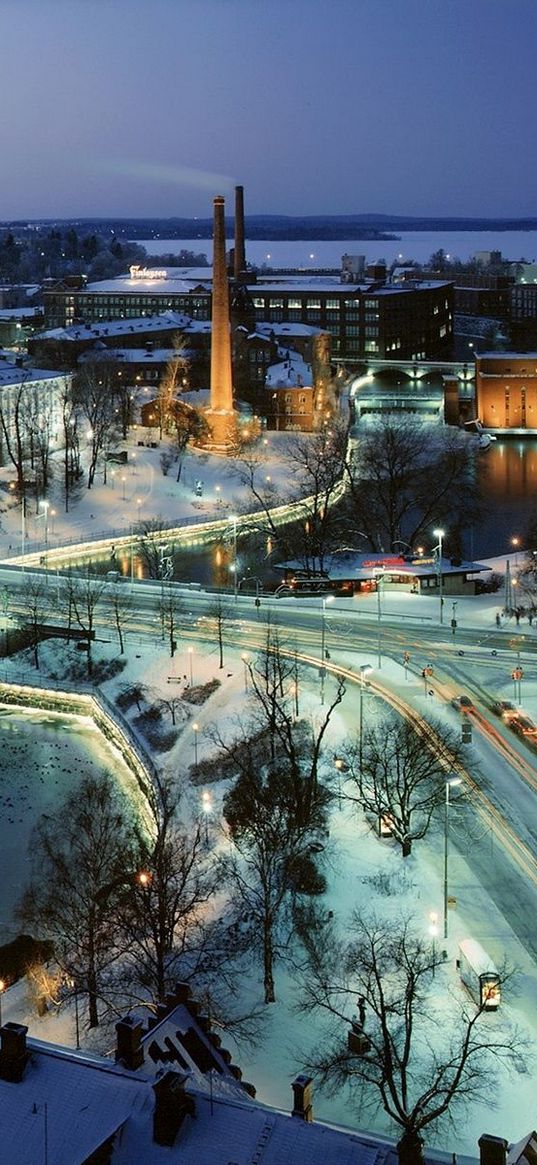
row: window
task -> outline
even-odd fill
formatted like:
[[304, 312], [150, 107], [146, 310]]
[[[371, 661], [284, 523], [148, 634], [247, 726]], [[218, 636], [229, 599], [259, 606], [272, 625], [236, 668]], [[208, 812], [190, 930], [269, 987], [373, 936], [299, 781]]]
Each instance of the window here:
[[378, 326], [374, 325], [366, 325], [364, 331], [366, 336], [375, 337], [373, 336], [378, 336], [379, 332]]
[[335, 299], [328, 298], [325, 305], [327, 309], [332, 310], [339, 310], [340, 306], [339, 300]]
[[300, 298], [293, 297], [289, 297], [287, 301], [287, 305], [289, 309], [302, 309], [302, 302]]
[[320, 309], [321, 305], [321, 302], [319, 298], [308, 298], [306, 301], [306, 305], [308, 309]]
[[379, 348], [377, 340], [366, 340], [364, 344], [364, 348], [365, 352], [372, 352], [370, 353], [378, 352]]
[[366, 311], [370, 309], [378, 310], [379, 305], [377, 299], [365, 299], [365, 307]]
[[265, 305], [265, 299], [261, 297], [253, 297], [253, 304], [255, 308], [260, 308], [264, 309]]
[[269, 308], [283, 308], [284, 304], [283, 298], [276, 297], [278, 298], [269, 298], [269, 302], [268, 304]]

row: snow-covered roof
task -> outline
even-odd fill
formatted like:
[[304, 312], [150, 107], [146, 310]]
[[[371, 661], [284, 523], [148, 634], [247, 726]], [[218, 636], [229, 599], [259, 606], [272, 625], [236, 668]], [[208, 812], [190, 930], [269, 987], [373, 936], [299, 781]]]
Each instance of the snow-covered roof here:
[[68, 373], [25, 367], [21, 367], [14, 365], [0, 364], [0, 387], [6, 387], [12, 385], [19, 385], [23, 383], [27, 385], [56, 380], [69, 378], [70, 374]]
[[286, 336], [295, 337], [302, 337], [309, 338], [319, 334], [323, 329], [309, 325], [298, 323], [269, 323], [256, 323], [255, 333], [265, 338], [273, 334], [276, 338], [280, 339]]
[[197, 286], [202, 291], [210, 292], [211, 286], [211, 269], [203, 269], [204, 273], [200, 278], [200, 269], [168, 267], [163, 278], [143, 277], [134, 278], [126, 274], [110, 279], [87, 284], [83, 291], [89, 293], [108, 293], [119, 294], [123, 293], [160, 295], [169, 294], [190, 294]]
[[153, 316], [142, 316], [133, 318], [104, 320], [88, 324], [73, 325], [69, 327], [52, 329], [39, 333], [39, 339], [53, 338], [68, 341], [77, 341], [106, 336], [125, 335], [139, 332], [144, 333], [157, 332], [173, 328], [184, 329], [206, 321], [194, 321], [189, 316], [179, 313], [169, 311]]
[[289, 353], [288, 358], [284, 360], [269, 366], [266, 373], [265, 388], [294, 388], [307, 386], [312, 387], [312, 376], [311, 367], [299, 356], [295, 353]]
[[97, 349], [92, 348], [80, 354], [78, 358], [78, 364], [85, 364], [100, 360], [105, 361], [115, 360], [125, 363], [145, 364], [149, 365], [166, 363], [176, 360], [181, 360], [187, 357], [188, 350], [184, 349], [179, 350], [174, 348], [160, 348], [147, 351], [143, 348], [110, 348], [105, 347]]
[[5, 321], [14, 320], [19, 320], [32, 317], [43, 314], [43, 307], [26, 306], [25, 307], [9, 308], [0, 309], [0, 319]]
[[[312, 562], [311, 569], [331, 580], [338, 581], [353, 579], [360, 580], [370, 580], [384, 574], [388, 577], [392, 574], [414, 577], [425, 577], [435, 575], [438, 571], [438, 566], [433, 556], [403, 556], [371, 552], [366, 554], [347, 553], [335, 556], [328, 555], [324, 558], [321, 572], [319, 563]], [[472, 561], [454, 560], [441, 558], [441, 576], [465, 573], [477, 573], [489, 569], [486, 565]], [[303, 564], [297, 560], [292, 560], [274, 565], [275, 570], [292, 570], [303, 571]]]

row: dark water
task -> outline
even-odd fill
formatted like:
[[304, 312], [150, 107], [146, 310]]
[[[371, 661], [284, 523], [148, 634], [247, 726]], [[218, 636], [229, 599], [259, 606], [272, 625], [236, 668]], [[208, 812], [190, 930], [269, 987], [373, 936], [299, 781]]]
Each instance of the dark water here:
[[481, 453], [478, 458], [478, 472], [482, 481], [487, 504], [487, 512], [482, 523], [469, 535], [467, 549], [477, 557], [488, 557], [513, 551], [512, 538], [519, 538], [521, 549], [527, 546], [527, 527], [531, 516], [535, 511], [537, 503], [537, 439], [502, 438], [495, 441], [488, 451]]

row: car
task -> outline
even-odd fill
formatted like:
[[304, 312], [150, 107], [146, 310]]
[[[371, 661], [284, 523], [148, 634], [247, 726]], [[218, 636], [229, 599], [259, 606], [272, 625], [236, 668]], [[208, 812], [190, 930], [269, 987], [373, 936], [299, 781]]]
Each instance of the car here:
[[493, 711], [503, 719], [503, 720], [508, 722], [519, 715], [518, 710], [512, 702], [508, 700], [497, 700], [493, 705]]
[[537, 739], [537, 727], [529, 717], [521, 715], [518, 715], [510, 720], [510, 726], [514, 732], [523, 737], [528, 738]]
[[474, 706], [473, 702], [469, 696], [463, 694], [452, 698], [451, 703], [452, 706], [462, 713], [474, 710]]

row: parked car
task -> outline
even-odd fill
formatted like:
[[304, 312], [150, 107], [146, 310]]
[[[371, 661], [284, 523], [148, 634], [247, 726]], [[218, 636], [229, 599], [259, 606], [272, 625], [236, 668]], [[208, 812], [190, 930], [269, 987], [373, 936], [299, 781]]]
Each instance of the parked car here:
[[451, 705], [459, 711], [463, 713], [474, 709], [474, 705], [473, 702], [469, 696], [463, 694], [452, 698]]
[[533, 739], [537, 739], [537, 727], [529, 717], [521, 715], [518, 715], [509, 721], [511, 729], [522, 737]]
[[503, 720], [508, 722], [519, 715], [518, 709], [516, 707], [510, 700], [497, 700], [493, 705], [493, 710], [497, 715], [501, 716]]

